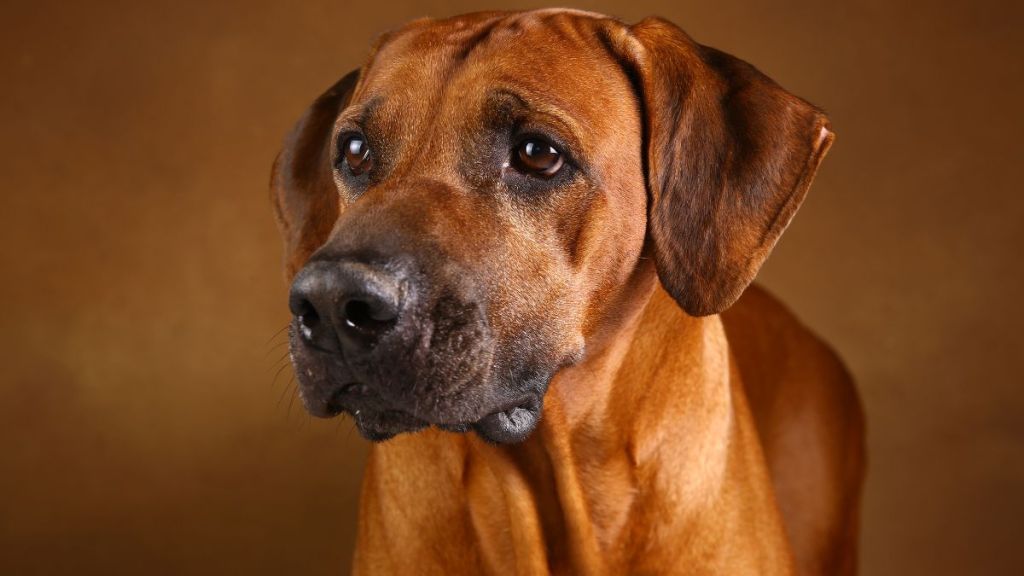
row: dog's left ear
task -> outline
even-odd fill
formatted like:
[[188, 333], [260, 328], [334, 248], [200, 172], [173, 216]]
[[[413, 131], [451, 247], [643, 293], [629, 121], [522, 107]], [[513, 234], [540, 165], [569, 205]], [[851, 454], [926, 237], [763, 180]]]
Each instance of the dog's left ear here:
[[273, 165], [270, 190], [277, 223], [283, 239], [285, 249], [284, 260], [286, 276], [290, 281], [307, 257], [325, 241], [339, 214], [339, 201], [331, 170], [331, 140], [333, 125], [340, 111], [348, 105], [358, 81], [360, 70], [350, 72], [319, 96], [291, 130]]
[[619, 38], [643, 104], [649, 197], [649, 232], [659, 277], [667, 290], [689, 314], [697, 316], [718, 313], [729, 307], [750, 283], [803, 200], [817, 167], [834, 139], [827, 118], [820, 110], [786, 91], [750, 65], [725, 53], [697, 44], [679, 28], [663, 19], [649, 18], [632, 27], [627, 38]]

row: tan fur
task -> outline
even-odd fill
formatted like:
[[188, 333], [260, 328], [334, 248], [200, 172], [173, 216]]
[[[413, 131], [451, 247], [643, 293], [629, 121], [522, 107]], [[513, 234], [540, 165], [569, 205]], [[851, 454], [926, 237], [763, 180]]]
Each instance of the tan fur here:
[[[355, 569], [358, 574], [854, 574], [859, 498], [864, 466], [863, 416], [851, 379], [833, 352], [765, 292], [754, 286], [720, 316], [749, 282], [792, 216], [832, 138], [823, 115], [742, 62], [694, 43], [677, 28], [655, 19], [631, 28], [596, 14], [542, 10], [523, 14], [480, 14], [442, 21], [418, 21], [381, 39], [365, 66], [322, 97], [293, 133], [275, 167], [274, 195], [287, 247], [286, 270], [291, 278], [316, 251], [371, 237], [383, 242], [400, 233], [463, 265], [491, 297], [488, 320], [498, 339], [530, 331], [558, 358], [570, 359], [550, 382], [539, 427], [520, 444], [490, 445], [475, 435], [426, 430], [373, 445], [364, 478]], [[462, 159], [482, 121], [470, 111], [486, 108], [495, 88], [518, 89], [547, 123], [559, 126], [601, 187], [577, 178], [555, 193], [511, 201], [473, 189]], [[335, 134], [373, 109], [370, 139], [380, 141], [389, 180], [357, 194], [329, 166]], [[537, 48], [529, 58], [508, 49], [525, 43]], [[689, 116], [677, 121], [666, 109], [681, 105]], [[684, 207], [689, 220], [669, 218]]]
[[[684, 315], [662, 289], [648, 285], [630, 306], [637, 309], [609, 337], [604, 350], [558, 376], [549, 393], [542, 427], [522, 445], [496, 448], [477, 439], [436, 432], [402, 436], [373, 448], [364, 480], [356, 569], [361, 574], [414, 573], [618, 574], [671, 573], [718, 574], [853, 574], [856, 560], [856, 513], [863, 465], [862, 418], [849, 378], [832, 353], [764, 292], [754, 287], [723, 317], [692, 318]], [[760, 389], [747, 391], [744, 374]]]

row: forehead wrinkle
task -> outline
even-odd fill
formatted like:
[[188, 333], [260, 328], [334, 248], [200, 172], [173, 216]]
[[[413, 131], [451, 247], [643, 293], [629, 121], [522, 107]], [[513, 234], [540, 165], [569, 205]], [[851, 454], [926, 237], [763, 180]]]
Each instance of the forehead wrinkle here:
[[387, 34], [387, 39], [380, 44], [364, 67], [364, 76], [368, 76], [382, 66], [388, 69], [402, 68], [422, 72], [436, 67], [425, 65], [424, 60], [446, 63], [439, 74], [431, 74], [431, 78], [447, 79], [455, 68], [479, 45], [485, 42], [492, 31], [509, 16], [505, 12], [483, 12], [470, 15], [441, 20], [427, 18], [415, 21], [403, 28]]
[[491, 32], [508, 17], [508, 13], [490, 12], [442, 20], [423, 19], [387, 35], [364, 68], [363, 81], [356, 96], [365, 98], [368, 93], [387, 97], [389, 121], [401, 123], [406, 134], [437, 133], [436, 127], [440, 119], [440, 110], [447, 98], [452, 79], [475, 48], [486, 41]]
[[577, 47], [590, 45], [594, 35], [595, 23], [602, 22], [620, 22], [606, 15], [581, 10], [562, 8], [549, 8], [537, 10], [509, 13], [499, 22], [494, 33], [486, 35], [477, 47], [488, 47], [491, 43], [513, 37], [524, 37], [530, 35], [541, 35], [546, 42], [559, 41], [574, 45]]
[[[605, 83], [604, 70], [609, 67], [617, 69], [616, 63], [601, 51], [592, 49], [601, 45], [601, 29], [596, 23], [604, 21], [618, 23], [612, 19], [578, 11], [546, 10], [511, 15], [490, 33], [480, 39], [467, 58], [466, 75], [477, 79], [490, 78], [492, 83], [526, 89], [521, 96], [543, 95], [539, 98], [524, 98], [535, 108], [543, 112], [547, 102], [556, 102], [559, 109], [550, 109], [550, 113], [573, 119], [576, 114], [565, 114], [574, 107], [589, 107], [590, 99], [580, 98], [578, 90], [560, 90], [551, 88], [566, 86], [566, 80], [570, 78], [577, 84]], [[589, 110], [579, 111], [589, 113], [601, 113], [600, 107], [590, 106]]]

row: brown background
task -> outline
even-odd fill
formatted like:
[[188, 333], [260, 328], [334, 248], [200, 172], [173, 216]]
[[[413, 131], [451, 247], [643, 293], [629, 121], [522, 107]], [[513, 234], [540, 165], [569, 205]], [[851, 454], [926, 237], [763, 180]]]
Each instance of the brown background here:
[[[0, 345], [0, 574], [343, 573], [350, 558], [358, 480], [366, 447], [346, 421], [311, 421], [292, 400], [288, 369], [273, 378], [284, 350], [273, 335], [287, 320], [279, 247], [266, 193], [269, 165], [285, 132], [316, 94], [359, 62], [373, 36], [413, 17], [529, 3], [332, 2], [144, 3], [5, 3], [0, 10], [0, 179], [0, 253], [3, 318]], [[858, 378], [869, 416], [871, 465], [863, 530], [864, 574], [1019, 574], [1024, 498], [1024, 392], [1021, 388], [1024, 203], [1018, 177], [1022, 153], [1021, 11], [1015, 2], [872, 1], [824, 3], [806, 0], [668, 2], [622, 1], [577, 4], [634, 21], [650, 13], [670, 17], [699, 40], [749, 59], [785, 86], [829, 110], [839, 137], [804, 207], [760, 278], [841, 351]]]

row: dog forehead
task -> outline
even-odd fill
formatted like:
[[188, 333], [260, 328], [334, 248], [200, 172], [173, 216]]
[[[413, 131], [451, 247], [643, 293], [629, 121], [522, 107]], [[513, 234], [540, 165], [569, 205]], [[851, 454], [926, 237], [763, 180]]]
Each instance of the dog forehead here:
[[413, 21], [398, 29], [385, 34], [377, 41], [371, 62], [381, 60], [387, 61], [399, 57], [427, 56], [432, 53], [450, 52], [460, 58], [466, 58], [478, 47], [492, 44], [514, 42], [528, 35], [543, 35], [548, 41], [560, 42], [564, 46], [567, 40], [591, 41], [590, 34], [595, 28], [609, 24], [622, 25], [617, 21], [599, 14], [567, 9], [546, 9], [522, 12], [483, 12], [467, 14], [445, 19], [422, 19]]
[[416, 21], [384, 37], [366, 66], [356, 100], [366, 100], [377, 97], [389, 102], [384, 106], [403, 116], [428, 116], [440, 113], [438, 105], [446, 101], [461, 114], [467, 105], [477, 105], [496, 91], [514, 92], [535, 103], [549, 103], [570, 114], [586, 121], [585, 126], [595, 133], [603, 132], [601, 123], [614, 121], [616, 108], [630, 112], [635, 99], [628, 78], [602, 38], [602, 29], [623, 26], [617, 22], [597, 14], [571, 10], [541, 10], [521, 13], [480, 13], [443, 20]]

